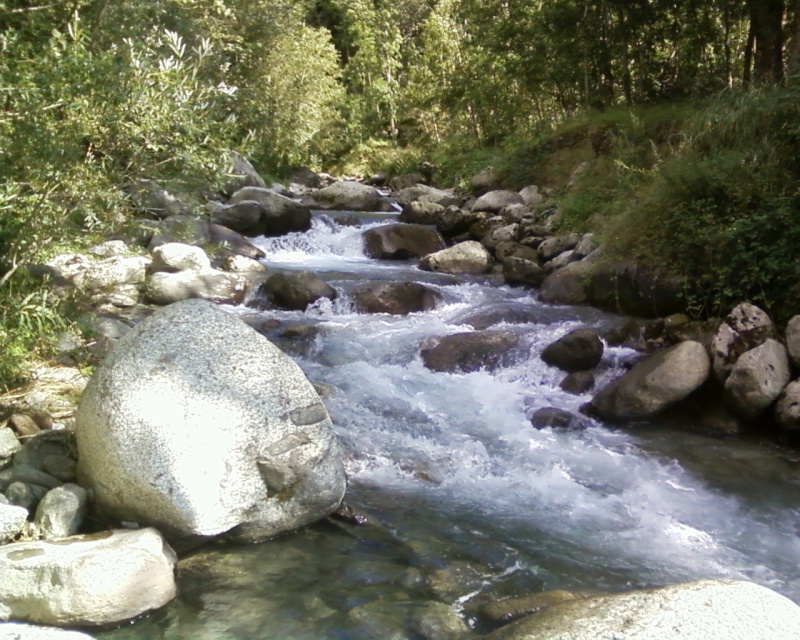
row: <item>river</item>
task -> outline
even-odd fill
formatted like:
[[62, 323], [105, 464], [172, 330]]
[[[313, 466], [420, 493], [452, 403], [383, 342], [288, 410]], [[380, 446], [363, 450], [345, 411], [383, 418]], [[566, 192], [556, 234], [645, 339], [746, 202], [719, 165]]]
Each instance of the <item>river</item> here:
[[[368, 515], [373, 524], [361, 527], [325, 523], [277, 540], [253, 546], [210, 546], [180, 563], [178, 600], [157, 613], [120, 629], [97, 634], [97, 638], [192, 640], [421, 638], [413, 615], [433, 600], [445, 601], [480, 631], [469, 598], [497, 598], [545, 590], [616, 591], [710, 577], [752, 580], [800, 601], [800, 454], [757, 440], [719, 440], [692, 433], [687, 424], [639, 424], [623, 430], [591, 421], [583, 431], [536, 430], [529, 421], [531, 411], [549, 406], [575, 411], [591, 397], [565, 394], [558, 386], [563, 374], [540, 361], [542, 348], [572, 329], [586, 326], [604, 331], [622, 319], [590, 308], [540, 304], [534, 290], [508, 287], [491, 278], [460, 278], [422, 272], [411, 262], [378, 262], [364, 257], [359, 236], [364, 228], [387, 223], [381, 219], [361, 228], [334, 224], [329, 216], [316, 215], [310, 232], [255, 241], [266, 252], [269, 269], [313, 269], [341, 293], [304, 313], [228, 307], [259, 328], [297, 360], [311, 380], [329, 385], [325, 402], [345, 451], [349, 480], [348, 503]], [[515, 319], [516, 323], [495, 325], [523, 337], [514, 362], [493, 373], [446, 374], [427, 371], [420, 358], [420, 344], [428, 339], [470, 329], [464, 319], [497, 311]], [[443, 296], [434, 311], [403, 316], [356, 314], [347, 293], [366, 280], [412, 280], [427, 283]], [[607, 348], [598, 376], [601, 385], [637, 356], [625, 348]], [[294, 326], [304, 338], [288, 340], [279, 335]]]

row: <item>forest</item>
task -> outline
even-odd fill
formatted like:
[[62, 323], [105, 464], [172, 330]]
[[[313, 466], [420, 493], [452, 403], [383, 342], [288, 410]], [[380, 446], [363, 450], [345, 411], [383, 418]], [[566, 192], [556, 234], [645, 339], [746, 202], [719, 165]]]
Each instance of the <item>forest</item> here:
[[0, 0], [0, 387], [18, 379], [22, 363], [46, 351], [49, 339], [65, 326], [69, 300], [54, 299], [49, 289], [28, 276], [24, 266], [131, 224], [132, 211], [126, 189], [133, 179], [152, 178], [178, 192], [197, 193], [218, 187], [233, 149], [249, 157], [262, 174], [279, 178], [298, 165], [353, 175], [384, 169], [398, 174], [428, 160], [438, 167], [436, 181], [454, 187], [488, 164], [495, 165], [510, 185], [532, 179], [542, 155], [581, 136], [590, 140], [597, 157], [572, 190], [553, 192], [568, 227], [598, 232], [612, 252], [657, 262], [693, 280], [690, 311], [711, 316], [744, 299], [759, 303], [779, 320], [798, 312], [800, 289], [800, 95], [800, 0], [274, 0]]

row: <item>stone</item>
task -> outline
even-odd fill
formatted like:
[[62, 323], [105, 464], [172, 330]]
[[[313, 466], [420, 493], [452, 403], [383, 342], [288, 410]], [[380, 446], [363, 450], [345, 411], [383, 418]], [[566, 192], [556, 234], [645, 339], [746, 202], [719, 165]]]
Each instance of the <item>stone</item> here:
[[16, 505], [0, 503], [0, 545], [12, 539], [20, 533], [27, 523], [29, 512], [23, 507]]
[[512, 224], [500, 227], [493, 230], [481, 238], [481, 244], [489, 250], [493, 250], [498, 244], [506, 242], [515, 242], [518, 237], [518, 224]]
[[94, 507], [98, 516], [158, 527], [170, 541], [188, 547], [220, 535], [243, 541], [263, 540], [319, 520], [337, 508], [344, 494], [346, 481], [340, 449], [328, 415], [318, 395], [297, 364], [240, 319], [205, 301], [192, 300], [177, 303], [156, 312], [123, 337], [95, 372], [80, 402], [75, 425], [79, 455], [79, 485], [94, 491]]
[[512, 285], [524, 285], [534, 287], [540, 286], [544, 281], [547, 276], [547, 272], [540, 267], [537, 262], [523, 258], [511, 256], [503, 259], [503, 276], [507, 284]]
[[54, 488], [62, 484], [60, 480], [46, 473], [27, 464], [16, 462], [14, 466], [0, 471], [0, 491], [4, 491], [12, 482], [22, 482], [37, 485], [49, 489]]
[[393, 205], [374, 188], [357, 182], [349, 181], [340, 181], [317, 191], [306, 201], [309, 207], [313, 209], [329, 210], [375, 212], [389, 212], [394, 210]]
[[20, 542], [0, 547], [0, 574], [4, 576], [0, 586], [0, 619], [66, 626], [95, 626], [111, 624], [130, 619], [163, 606], [176, 596], [176, 586], [174, 576], [175, 554], [155, 529], [148, 528], [134, 531], [109, 531], [52, 541]]
[[486, 193], [478, 198], [472, 207], [472, 211], [485, 211], [497, 214], [505, 207], [512, 204], [525, 204], [519, 193], [513, 191], [501, 190], [494, 190]]
[[541, 319], [540, 313], [535, 308], [523, 307], [512, 304], [506, 304], [493, 302], [483, 308], [473, 309], [452, 319], [452, 323], [471, 325], [474, 329], [483, 330], [499, 324], [509, 324], [514, 325], [535, 323]]
[[147, 282], [145, 293], [147, 299], [152, 303], [158, 305], [169, 305], [175, 302], [196, 298], [218, 302], [233, 304], [238, 304], [243, 300], [247, 284], [245, 278], [238, 274], [229, 273], [213, 269], [202, 271], [183, 271], [174, 273], [160, 272], [152, 274]]
[[529, 219], [533, 217], [533, 213], [530, 207], [526, 204], [521, 204], [518, 203], [506, 205], [498, 214], [510, 223], [520, 223], [525, 219]]
[[47, 458], [75, 459], [75, 435], [71, 430], [63, 429], [61, 430], [53, 430], [41, 431], [34, 436], [26, 439], [25, 443], [15, 456], [15, 465], [26, 465], [35, 469], [49, 473], [46, 467]]
[[499, 261], [504, 263], [508, 258], [521, 258], [534, 263], [538, 265], [538, 252], [532, 248], [517, 242], [511, 241], [501, 242], [494, 247], [495, 258]]
[[457, 206], [461, 203], [461, 198], [452, 190], [444, 190], [422, 184], [416, 184], [397, 191], [396, 198], [401, 205], [406, 205], [416, 202], [422, 204], [434, 204], [442, 207]]
[[289, 173], [288, 179], [291, 183], [314, 189], [318, 189], [322, 187], [324, 182], [321, 176], [306, 166], [300, 166], [292, 169]]
[[619, 261], [595, 265], [588, 283], [587, 294], [589, 302], [594, 306], [604, 309], [644, 318], [663, 317], [683, 310], [685, 306], [684, 294], [686, 284], [683, 278], [666, 273], [654, 268], [646, 267], [631, 261]]
[[442, 205], [430, 202], [425, 202], [414, 201], [404, 204], [400, 215], [397, 219], [401, 222], [411, 224], [436, 225], [440, 222], [445, 209]]
[[499, 185], [499, 179], [496, 173], [492, 167], [488, 167], [471, 177], [469, 184], [470, 190], [475, 196], [480, 196], [490, 191], [497, 189]]
[[661, 588], [564, 602], [523, 618], [485, 636], [486, 640], [593, 640], [618, 638], [628, 640], [663, 640], [667, 639], [696, 640], [722, 639], [729, 640], [797, 640], [800, 624], [800, 608], [789, 599], [766, 588], [748, 582], [729, 580], [703, 580]]
[[651, 418], [686, 398], [707, 380], [710, 370], [710, 359], [704, 347], [698, 342], [686, 341], [650, 356], [621, 377], [600, 390], [592, 400], [591, 408], [600, 418], [617, 421], [630, 421]]
[[163, 219], [177, 215], [192, 215], [192, 208], [164, 189], [153, 180], [145, 179], [140, 179], [129, 185], [129, 193], [136, 209], [142, 214], [157, 219]]
[[155, 248], [152, 253], [151, 272], [203, 271], [211, 268], [210, 260], [204, 250], [197, 246], [178, 243], [166, 243]]
[[469, 229], [470, 236], [481, 241], [495, 231], [508, 226], [507, 220], [500, 216], [493, 215], [487, 212], [483, 212], [483, 214]]
[[583, 235], [578, 243], [575, 247], [575, 251], [581, 260], [582, 259], [592, 254], [596, 250], [598, 249], [599, 245], [597, 241], [592, 233], [588, 233]]
[[490, 253], [477, 241], [465, 241], [457, 244], [449, 248], [438, 251], [425, 256], [419, 263], [419, 268], [428, 271], [452, 274], [481, 275], [491, 271], [494, 262]]
[[539, 245], [538, 250], [541, 262], [547, 262], [568, 250], [574, 249], [580, 241], [580, 237], [574, 234], [569, 235], [555, 236], [546, 239]]
[[480, 614], [491, 622], [500, 623], [507, 623], [527, 615], [537, 613], [549, 607], [581, 598], [584, 596], [561, 590], [554, 590], [492, 602], [480, 608]]
[[786, 349], [782, 344], [769, 337], [763, 344], [746, 352], [737, 359], [725, 383], [724, 388], [726, 401], [737, 414], [749, 419], [755, 418], [766, 410], [779, 396], [790, 379], [789, 359]]
[[423, 186], [426, 181], [425, 177], [419, 172], [413, 172], [392, 177], [389, 182], [389, 186], [392, 191], [399, 192], [417, 186]]
[[323, 298], [333, 300], [338, 296], [336, 290], [311, 271], [302, 271], [296, 272], [290, 271], [275, 274], [269, 277], [259, 290], [274, 304], [278, 307], [293, 310], [305, 311], [308, 306]]
[[42, 470], [56, 478], [64, 482], [70, 482], [74, 481], [76, 477], [77, 463], [75, 459], [58, 455], [48, 455], [43, 460]]
[[581, 256], [574, 250], [567, 250], [542, 265], [543, 270], [550, 272], [560, 269], [570, 264], [581, 260]]
[[226, 174], [229, 178], [222, 192], [227, 196], [231, 195], [241, 188], [251, 186], [265, 188], [266, 184], [253, 166], [246, 158], [234, 150], [231, 154], [231, 163], [228, 171]]
[[266, 266], [257, 260], [240, 255], [230, 255], [222, 262], [221, 269], [227, 272], [234, 273], [259, 274], [265, 274], [268, 270]]
[[241, 234], [226, 227], [218, 224], [211, 223], [208, 225], [210, 237], [209, 240], [209, 245], [215, 248], [215, 254], [218, 256], [240, 256], [256, 260], [265, 258], [266, 254]]
[[429, 640], [460, 640], [469, 635], [471, 630], [464, 620], [460, 618], [452, 606], [441, 602], [429, 602], [411, 613], [410, 627], [422, 638]]
[[0, 428], [0, 460], [6, 459], [12, 456], [22, 446], [16, 436], [14, 430], [8, 427]]
[[18, 436], [25, 437], [33, 435], [39, 432], [40, 428], [36, 423], [32, 417], [24, 414], [13, 414], [9, 419], [8, 424]]
[[103, 258], [116, 257], [126, 255], [129, 251], [127, 244], [122, 240], [110, 240], [94, 246], [88, 249], [88, 253], [93, 256]]
[[77, 534], [88, 511], [88, 494], [83, 488], [74, 484], [65, 484], [47, 492], [39, 503], [34, 516], [34, 522], [45, 539], [63, 538]]
[[487, 214], [476, 212], [466, 211], [455, 206], [451, 206], [446, 208], [440, 219], [436, 224], [437, 229], [444, 235], [448, 237], [452, 237], [466, 232]]
[[786, 344], [788, 352], [792, 362], [796, 368], [800, 368], [800, 314], [790, 319], [786, 328]]
[[255, 236], [260, 235], [261, 227], [261, 220], [264, 208], [257, 200], [244, 200], [225, 206], [215, 202], [211, 209], [211, 222], [247, 236]]
[[386, 313], [394, 315], [404, 315], [409, 313], [427, 311], [434, 309], [441, 298], [440, 294], [429, 287], [413, 282], [373, 282], [358, 287], [351, 295], [359, 312], [366, 313]]
[[754, 305], [748, 303], [744, 303], [737, 306], [723, 321], [715, 332], [711, 347], [712, 361], [714, 375], [720, 382], [724, 382], [732, 371], [734, 365], [740, 356], [745, 352], [761, 345], [774, 333], [773, 323], [766, 313]]
[[[231, 206], [246, 201], [257, 202], [261, 208], [261, 212], [257, 226], [244, 230], [232, 229], [248, 236], [254, 236], [263, 235], [272, 237], [284, 235], [291, 232], [298, 232], [307, 231], [311, 225], [311, 213], [309, 207], [290, 198], [279, 194], [270, 189], [255, 187], [244, 187], [233, 194], [230, 201]], [[216, 224], [231, 228], [228, 224], [224, 224], [221, 218], [211, 220]]]
[[91, 636], [81, 632], [65, 630], [52, 627], [46, 627], [21, 623], [4, 622], [0, 622], [0, 640], [93, 640]]
[[800, 429], [800, 380], [795, 380], [787, 385], [783, 391], [775, 407], [775, 414], [777, 422], [783, 431], [797, 433]]
[[421, 352], [422, 360], [428, 369], [441, 372], [471, 372], [483, 369], [493, 371], [507, 363], [509, 355], [519, 343], [519, 337], [508, 332], [476, 331], [475, 332], [454, 334], [440, 338], [434, 346], [423, 348]]
[[536, 410], [531, 418], [531, 423], [533, 427], [537, 429], [550, 428], [573, 431], [585, 429], [587, 425], [586, 420], [568, 411], [551, 407]]
[[132, 284], [141, 284], [145, 280], [147, 268], [150, 264], [150, 259], [141, 255], [134, 257], [114, 257], [99, 261], [90, 265], [74, 278], [75, 285], [82, 289], [89, 290], [107, 289], [121, 285]]
[[199, 246], [204, 246], [210, 242], [210, 234], [207, 221], [190, 215], [174, 215], [161, 221], [147, 245], [147, 250], [151, 253], [158, 245], [174, 242]]
[[424, 225], [396, 223], [370, 229], [362, 233], [365, 252], [367, 256], [375, 259], [392, 260], [404, 260], [412, 258], [419, 258], [443, 249], [445, 245], [444, 241], [439, 232]]
[[553, 304], [559, 304], [580, 305], [588, 303], [588, 294], [587, 290], [595, 265], [582, 259], [582, 261], [571, 263], [564, 267], [552, 272], [542, 280], [539, 291], [539, 297], [542, 302]]
[[40, 501], [49, 490], [36, 484], [14, 481], [8, 485], [5, 492], [10, 504], [24, 508], [27, 512], [34, 512]]
[[591, 391], [595, 385], [595, 377], [593, 372], [589, 371], [576, 371], [568, 374], [559, 385], [561, 389], [571, 394], [580, 395]]
[[547, 364], [558, 368], [568, 373], [585, 370], [592, 369], [600, 363], [604, 349], [603, 343], [598, 334], [590, 329], [583, 328], [572, 331], [557, 340], [546, 347], [541, 355], [542, 360]]
[[519, 194], [525, 205], [533, 205], [540, 204], [544, 199], [537, 185], [529, 185], [522, 189]]

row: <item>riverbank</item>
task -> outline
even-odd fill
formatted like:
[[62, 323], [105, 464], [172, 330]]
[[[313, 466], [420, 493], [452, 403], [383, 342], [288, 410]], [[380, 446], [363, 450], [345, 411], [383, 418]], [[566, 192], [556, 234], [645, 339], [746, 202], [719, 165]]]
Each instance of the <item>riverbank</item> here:
[[[345, 217], [319, 212], [307, 218], [272, 190], [262, 198], [212, 206], [211, 215], [248, 220], [278, 202], [301, 230], [233, 242], [200, 251], [186, 239], [207, 245], [214, 237], [203, 220], [163, 220], [147, 238], [148, 252], [128, 249], [118, 257], [103, 255], [122, 248], [114, 242], [86, 257], [63, 257], [46, 267], [64, 285], [77, 284], [100, 304], [93, 346], [99, 354], [153, 311], [152, 302], [166, 304], [181, 296], [213, 298], [289, 353], [320, 392], [342, 446], [350, 485], [347, 500], [368, 515], [368, 526], [323, 524], [255, 547], [212, 547], [178, 562], [179, 601], [138, 624], [110, 633], [110, 637], [176, 637], [191, 628], [196, 636], [222, 629], [230, 637], [244, 637], [280, 623], [283, 637], [422, 635], [432, 638], [489, 629], [495, 624], [482, 607], [512, 596], [563, 589], [585, 595], [713, 577], [754, 580], [796, 598], [794, 496], [797, 481], [793, 451], [746, 440], [713, 440], [699, 434], [695, 422], [676, 425], [695, 434], [680, 435], [669, 422], [637, 422], [628, 431], [583, 416], [579, 408], [593, 397], [590, 390], [571, 392], [561, 385], [566, 373], [540, 359], [546, 348], [575, 329], [627, 336], [628, 346], [606, 344], [594, 372], [598, 390], [643, 356], [630, 347], [655, 348], [668, 338], [662, 322], [635, 322], [649, 331], [631, 338], [624, 318], [585, 306], [544, 303], [530, 286], [507, 286], [505, 271], [491, 266], [502, 243], [535, 259], [537, 278], [570, 266], [542, 267], [570, 251], [578, 264], [588, 259], [557, 234], [518, 236], [520, 227], [537, 230], [557, 213], [548, 207], [522, 214], [517, 201], [475, 218], [474, 208], [407, 204], [401, 215], [352, 213]], [[439, 214], [457, 237], [463, 224], [479, 225], [481, 242], [460, 238], [474, 250], [454, 261], [437, 254], [430, 227], [398, 222], [401, 217]], [[431, 360], [446, 338], [461, 335], [443, 353], [448, 356], [467, 343], [463, 358]], [[535, 415], [554, 408], [563, 412], [554, 423], [536, 424]], [[416, 194], [453, 198], [455, 194], [419, 187]], [[542, 262], [539, 248], [558, 245], [559, 253]], [[338, 185], [335, 192], [367, 193], [360, 186]], [[421, 298], [406, 298], [408, 282], [418, 285]], [[218, 254], [235, 248], [259, 258]], [[501, 214], [508, 205], [520, 221], [512, 222]], [[488, 338], [489, 342], [473, 345], [465, 336]], [[507, 254], [510, 263], [534, 260]], [[298, 588], [274, 589], [273, 582]], [[563, 425], [564, 412], [576, 423]]]

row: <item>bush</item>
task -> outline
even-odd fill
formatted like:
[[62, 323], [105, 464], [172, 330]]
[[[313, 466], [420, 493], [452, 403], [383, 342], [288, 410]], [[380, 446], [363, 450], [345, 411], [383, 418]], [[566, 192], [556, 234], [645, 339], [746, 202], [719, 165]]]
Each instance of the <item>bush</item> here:
[[800, 166], [798, 162], [800, 135], [800, 92], [793, 87], [741, 93], [725, 92], [688, 124], [686, 141], [675, 155], [660, 164], [636, 203], [632, 203], [613, 237], [618, 251], [634, 251], [645, 260], [689, 276], [697, 287], [690, 302], [695, 313], [721, 314], [741, 301], [750, 301], [764, 307], [780, 321], [800, 312], [800, 221]]

